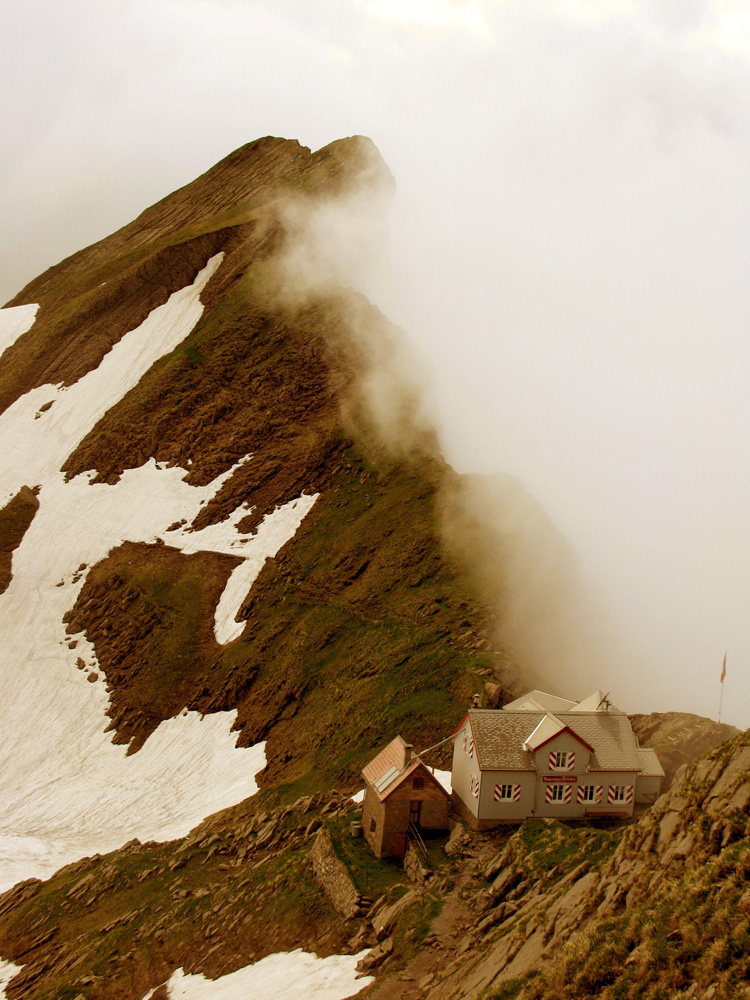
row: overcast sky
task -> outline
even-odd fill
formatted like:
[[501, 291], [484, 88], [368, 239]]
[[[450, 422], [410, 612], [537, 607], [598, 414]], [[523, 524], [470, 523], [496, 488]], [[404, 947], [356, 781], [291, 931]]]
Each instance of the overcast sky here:
[[750, 412], [750, 10], [743, 0], [261, 0], [24, 0], [0, 11], [0, 81], [4, 95], [0, 136], [0, 300], [5, 301], [44, 268], [110, 232], [247, 141], [271, 133], [317, 148], [350, 133], [370, 135], [398, 180], [392, 219], [392, 282], [377, 292], [386, 311], [407, 330], [430, 368], [447, 456], [460, 471], [510, 472], [540, 501], [577, 551], [584, 570], [634, 652], [627, 671], [614, 678], [607, 663], [591, 685], [613, 686], [613, 700], [628, 710], [684, 710], [717, 717], [722, 656], [728, 651], [723, 720], [750, 727]]

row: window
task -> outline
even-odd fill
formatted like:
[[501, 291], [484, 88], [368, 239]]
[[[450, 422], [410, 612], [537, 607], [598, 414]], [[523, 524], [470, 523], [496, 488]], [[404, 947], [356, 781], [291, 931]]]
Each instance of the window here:
[[610, 786], [609, 794], [608, 798], [610, 802], [626, 802], [626, 786]]
[[565, 786], [562, 784], [556, 784], [551, 787], [551, 792], [550, 801], [557, 802], [563, 802], [565, 799]]
[[521, 794], [521, 786], [509, 784], [495, 784], [493, 796], [495, 802], [506, 801], [519, 802]]
[[424, 787], [424, 777], [413, 777], [412, 781], [412, 785], [413, 789], [418, 790], [422, 790]]
[[585, 802], [596, 802], [596, 785], [586, 785], [581, 788], [581, 800]]
[[568, 764], [568, 752], [564, 751], [559, 751], [554, 753], [554, 760], [553, 767], [559, 769], [566, 769]]
[[375, 832], [376, 830], [376, 820], [373, 816], [370, 821], [370, 832]]

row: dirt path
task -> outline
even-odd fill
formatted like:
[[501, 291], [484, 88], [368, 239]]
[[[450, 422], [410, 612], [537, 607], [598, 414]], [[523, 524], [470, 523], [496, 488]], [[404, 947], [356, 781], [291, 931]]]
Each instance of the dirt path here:
[[464, 858], [459, 869], [453, 878], [453, 884], [443, 897], [443, 905], [439, 913], [430, 923], [427, 935], [417, 953], [402, 966], [396, 953], [372, 985], [357, 996], [359, 1000], [421, 1000], [429, 989], [439, 980], [441, 972], [455, 960], [462, 940], [475, 921], [475, 914], [469, 902], [476, 889], [468, 891], [476, 872], [481, 870], [495, 851], [489, 844], [484, 850]]

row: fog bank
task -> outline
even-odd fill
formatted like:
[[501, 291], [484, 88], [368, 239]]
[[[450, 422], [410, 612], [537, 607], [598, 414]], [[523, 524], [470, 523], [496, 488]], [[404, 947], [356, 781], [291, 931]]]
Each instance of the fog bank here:
[[[750, 155], [750, 26], [743, 0], [713, 0], [679, 5], [662, 0], [400, 0], [329, 0], [313, 9], [300, 1], [179, 0], [155, 8], [140, 0], [116, 7], [75, 0], [63, 7], [32, 1], [2, 15], [0, 76], [7, 94], [0, 200], [3, 235], [2, 299], [59, 258], [112, 231], [240, 145], [263, 134], [287, 135], [315, 148], [350, 133], [371, 135], [398, 181], [391, 222], [390, 273], [372, 277], [367, 292], [386, 314], [406, 329], [430, 371], [446, 456], [461, 471], [513, 475], [543, 507], [573, 548], [596, 599], [633, 649], [612, 698], [632, 710], [678, 709], [716, 716], [722, 656], [728, 651], [724, 720], [744, 728], [750, 723], [750, 518], [750, 345], [745, 328], [750, 296], [750, 193], [745, 177]], [[608, 653], [592, 683], [612, 668]]]

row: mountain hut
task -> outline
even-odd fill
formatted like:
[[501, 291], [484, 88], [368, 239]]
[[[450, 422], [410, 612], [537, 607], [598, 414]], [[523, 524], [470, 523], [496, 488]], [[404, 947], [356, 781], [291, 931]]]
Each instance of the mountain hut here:
[[367, 765], [361, 773], [366, 783], [362, 819], [363, 834], [377, 858], [388, 856], [404, 857], [409, 834], [421, 834], [425, 831], [447, 830], [450, 797], [428, 768], [413, 751], [413, 747], [398, 736]]
[[454, 746], [452, 773], [453, 800], [458, 813], [476, 830], [511, 822], [520, 822], [531, 817], [572, 818], [632, 816], [636, 802], [649, 806], [658, 797], [665, 774], [653, 749], [640, 747], [627, 715], [612, 705], [600, 690], [578, 703], [534, 690], [500, 710], [470, 708], [453, 734]]

